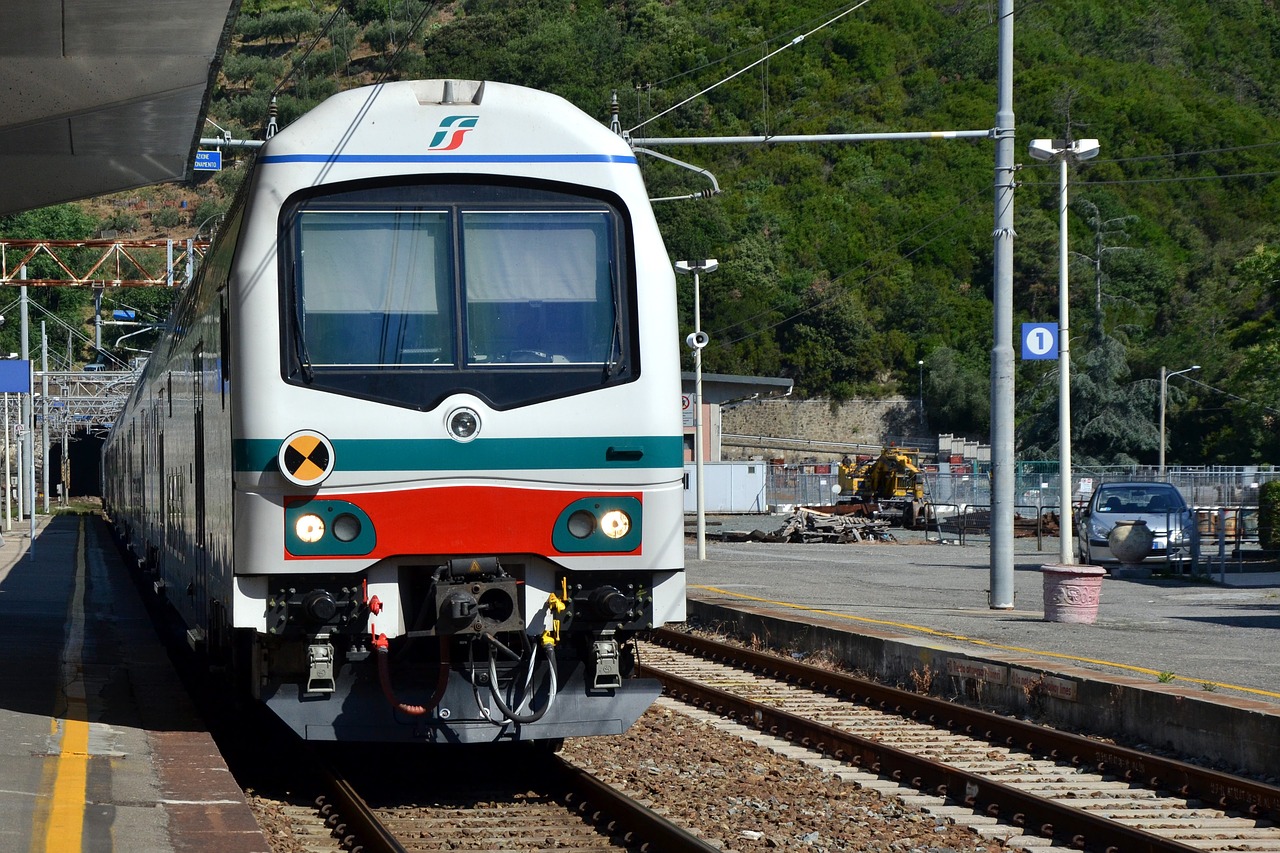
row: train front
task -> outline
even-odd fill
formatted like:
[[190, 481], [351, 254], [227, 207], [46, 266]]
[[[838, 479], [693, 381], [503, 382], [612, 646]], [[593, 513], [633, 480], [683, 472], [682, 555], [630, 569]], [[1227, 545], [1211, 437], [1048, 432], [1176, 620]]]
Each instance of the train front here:
[[660, 692], [656, 682], [633, 677], [633, 636], [684, 616], [682, 454], [674, 280], [632, 152], [597, 122], [555, 96], [497, 83], [421, 81], [373, 87], [337, 95], [275, 137], [260, 154], [231, 281], [235, 540], [234, 619], [257, 695], [305, 738], [324, 740], [392, 740], [469, 743], [618, 733], [629, 727]]

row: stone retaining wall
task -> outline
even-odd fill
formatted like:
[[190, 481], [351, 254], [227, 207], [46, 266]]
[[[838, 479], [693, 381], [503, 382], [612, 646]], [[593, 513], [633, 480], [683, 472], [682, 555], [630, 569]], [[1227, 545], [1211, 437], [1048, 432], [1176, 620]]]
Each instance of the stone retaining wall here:
[[[722, 436], [757, 436], [765, 438], [746, 447], [738, 439], [726, 438], [723, 442], [724, 460], [746, 459], [756, 455], [768, 458], [784, 458], [789, 462], [815, 460], [824, 461], [841, 454], [839, 449], [826, 446], [843, 444], [866, 445], [868, 452], [878, 452], [882, 445], [892, 442], [908, 445], [929, 437], [921, 424], [916, 400], [901, 398], [882, 400], [855, 400], [834, 404], [828, 400], [803, 400], [786, 398], [748, 401], [724, 407], [721, 412]], [[771, 445], [768, 438], [786, 439]]]

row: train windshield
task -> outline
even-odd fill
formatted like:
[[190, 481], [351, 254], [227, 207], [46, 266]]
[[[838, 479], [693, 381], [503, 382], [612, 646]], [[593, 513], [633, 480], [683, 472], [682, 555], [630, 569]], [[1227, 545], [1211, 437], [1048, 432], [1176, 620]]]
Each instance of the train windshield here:
[[502, 409], [631, 379], [637, 366], [631, 323], [633, 296], [629, 263], [625, 263], [626, 221], [615, 205], [563, 193], [504, 187], [385, 187], [311, 198], [294, 206], [284, 222], [289, 267], [281, 272], [285, 288], [284, 371], [289, 382], [428, 410], [449, 394], [469, 390]]

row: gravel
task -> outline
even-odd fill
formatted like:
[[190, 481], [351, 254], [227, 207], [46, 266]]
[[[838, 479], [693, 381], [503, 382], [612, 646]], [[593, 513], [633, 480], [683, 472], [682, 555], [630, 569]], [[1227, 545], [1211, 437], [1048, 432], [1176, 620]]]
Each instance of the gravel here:
[[[563, 748], [564, 757], [726, 851], [804, 850], [819, 853], [830, 851], [863, 851], [867, 853], [993, 853], [1001, 846], [946, 818], [925, 813], [894, 798], [850, 782], [719, 729], [662, 703], [651, 708], [628, 732], [616, 736], [569, 739]], [[339, 849], [323, 830], [317, 832], [307, 814], [313, 810], [287, 794], [279, 798], [250, 791], [249, 801], [274, 853], [298, 853]]]
[[997, 845], [944, 818], [929, 815], [873, 790], [861, 788], [808, 765], [722, 731], [710, 725], [661, 705], [651, 708], [631, 730], [619, 736], [567, 740], [562, 754], [574, 763], [725, 850], [742, 851], [772, 850], [863, 851], [870, 853], [977, 853], [997, 849]]

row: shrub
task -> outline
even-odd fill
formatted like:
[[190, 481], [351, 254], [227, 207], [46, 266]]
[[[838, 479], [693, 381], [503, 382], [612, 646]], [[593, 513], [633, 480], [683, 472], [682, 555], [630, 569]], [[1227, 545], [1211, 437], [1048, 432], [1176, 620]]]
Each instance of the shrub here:
[[158, 209], [153, 213], [151, 218], [154, 225], [160, 228], [172, 228], [178, 226], [183, 221], [183, 216], [181, 212], [178, 208], [168, 207], [163, 207]]
[[1265, 550], [1280, 550], [1280, 480], [1273, 480], [1262, 485], [1259, 490], [1259, 507], [1258, 528], [1259, 542]]

